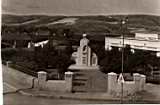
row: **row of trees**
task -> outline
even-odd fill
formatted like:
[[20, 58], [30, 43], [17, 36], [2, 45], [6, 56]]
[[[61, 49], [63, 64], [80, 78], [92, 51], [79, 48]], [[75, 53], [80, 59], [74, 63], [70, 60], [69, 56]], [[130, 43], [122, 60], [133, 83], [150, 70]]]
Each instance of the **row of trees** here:
[[[34, 52], [26, 51], [14, 51], [16, 50], [10, 51], [2, 51], [2, 59], [5, 60], [12, 60], [16, 62], [24, 62], [24, 59], [27, 66], [28, 65], [32, 64], [32, 68], [30, 65], [30, 68], [37, 71], [41, 69], [46, 70], [44, 69], [51, 68], [56, 68], [58, 71], [62, 76], [63, 77], [64, 72], [66, 72], [68, 67], [75, 62], [70, 59], [71, 58], [71, 54], [73, 53], [72, 45], [71, 44], [62, 48], [59, 49], [59, 46], [53, 46], [52, 41], [51, 39], [48, 44], [46, 44], [43, 48], [41, 47], [37, 47]], [[124, 72], [133, 73], [133, 72], [137, 72], [148, 75], [152, 71], [154, 67], [156, 67], [160, 68], [160, 59], [156, 57], [156, 56], [155, 52], [144, 51], [140, 50], [136, 50], [135, 53], [132, 53], [130, 47], [128, 46], [127, 45], [124, 49]], [[102, 71], [106, 73], [111, 72], [121, 73], [122, 59], [122, 51], [117, 48], [112, 48], [112, 50], [110, 51], [105, 51], [104, 46], [100, 44], [95, 43], [91, 43], [91, 45], [90, 45], [92, 49], [98, 56], [98, 62], [100, 66]]]
[[65, 32], [66, 37], [71, 37], [72, 34], [73, 36], [74, 31], [69, 28], [64, 28], [48, 27], [40, 27], [24, 26], [10, 26], [2, 25], [2, 35], [5, 35], [7, 33], [17, 33], [21, 34], [28, 33], [26, 34], [32, 37], [33, 37], [37, 35], [43, 35], [44, 33], [50, 35], [54, 35], [52, 34], [60, 35], [58, 36], [64, 35]]
[[[56, 47], [51, 45], [53, 37], [50, 37], [50, 42], [42, 48], [41, 47], [37, 48], [35, 48], [34, 56], [34, 60], [36, 64], [37, 68], [48, 68], [46, 67], [58, 68], [60, 73], [62, 73], [63, 74], [67, 69], [69, 65], [73, 63], [70, 59], [73, 50], [71, 45], [66, 47], [64, 50], [57, 50]], [[130, 47], [128, 46], [127, 45], [124, 49], [124, 72], [128, 72], [130, 73], [135, 72], [139, 72], [145, 74], [149, 73], [153, 67], [159, 67], [160, 69], [160, 61], [153, 52], [144, 51], [140, 51], [136, 50], [135, 53], [132, 53]], [[98, 56], [98, 62], [101, 67], [101, 70], [104, 72], [114, 72], [121, 73], [122, 59], [121, 53], [123, 53], [117, 49], [119, 48], [114, 48], [110, 51], [105, 51], [104, 44], [105, 43], [96, 43], [94, 42], [90, 44], [90, 45], [93, 50]], [[49, 31], [50, 35], [56, 34], [60, 34], [58, 29], [54, 29], [54, 28], [51, 29], [47, 27], [32, 28], [28, 27], [24, 28], [25, 27], [15, 27], [15, 30], [17, 30], [23, 33], [23, 32], [27, 32], [34, 40], [35, 34], [36, 31], [41, 30]], [[64, 34], [64, 32], [66, 36], [70, 36], [72, 35], [72, 31], [69, 29], [63, 29], [61, 34]], [[2, 26], [2, 31], [13, 29], [13, 27], [8, 27]]]
[[[124, 72], [127, 72], [132, 74], [134, 72], [138, 72], [140, 73], [149, 75], [153, 68], [156, 67], [160, 68], [160, 59], [156, 57], [156, 56], [155, 52], [144, 51], [140, 50], [136, 50], [135, 53], [132, 53], [130, 47], [128, 46], [127, 45], [124, 49]], [[101, 67], [102, 67], [102, 71], [107, 73], [108, 72], [114, 72], [119, 73], [121, 72], [122, 60], [122, 51], [117, 48], [114, 48], [110, 51], [106, 51], [103, 56], [103, 59], [99, 60], [101, 61], [99, 62]]]
[[54, 68], [58, 70], [59, 78], [62, 79], [69, 66], [75, 62], [71, 60], [71, 55], [73, 51], [72, 48], [72, 46], [65, 46], [64, 48], [60, 49], [58, 48], [61, 46], [54, 46], [52, 45], [52, 41], [48, 41], [50, 42], [46, 44], [43, 48], [41, 47], [39, 47], [35, 48], [35, 61], [37, 65], [36, 69], [42, 69], [44, 70], [48, 68], [52, 68], [52, 69]]
[[36, 72], [42, 70], [46, 70], [50, 68], [53, 69], [57, 69], [59, 75], [59, 79], [62, 79], [64, 75], [63, 75], [67, 70], [67, 69], [70, 65], [74, 63], [75, 62], [71, 60], [71, 55], [73, 51], [71, 44], [68, 41], [68, 45], [63, 46], [57, 45], [53, 45], [53, 39], [50, 39], [48, 43], [42, 47], [41, 46], [37, 47], [35, 47], [34, 51], [27, 49], [9, 49], [7, 50], [3, 49], [2, 54], [2, 60], [8, 61], [9, 60], [16, 64], [25, 67], [23, 68], [27, 68]]

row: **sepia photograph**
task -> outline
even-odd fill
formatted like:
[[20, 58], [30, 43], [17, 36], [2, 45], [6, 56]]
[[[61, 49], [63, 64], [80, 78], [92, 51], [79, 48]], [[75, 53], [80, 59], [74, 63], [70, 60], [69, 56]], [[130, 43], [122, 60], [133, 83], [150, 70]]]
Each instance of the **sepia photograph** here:
[[3, 105], [39, 105], [76, 104], [160, 104], [160, 0], [1, 0], [1, 57], [2, 85], [2, 97]]

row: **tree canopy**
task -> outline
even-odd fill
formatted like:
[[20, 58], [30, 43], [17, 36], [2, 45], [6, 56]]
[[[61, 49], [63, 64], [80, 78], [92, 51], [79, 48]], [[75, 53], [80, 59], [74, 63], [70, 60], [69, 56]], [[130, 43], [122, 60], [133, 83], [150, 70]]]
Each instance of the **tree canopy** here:
[[[134, 72], [138, 72], [144, 74], [149, 74], [151, 72], [152, 68], [157, 67], [159, 67], [160, 69], [159, 62], [160, 64], [160, 59], [156, 57], [156, 56], [155, 52], [146, 51], [140, 50], [136, 50], [135, 53], [132, 53], [130, 47], [128, 46], [127, 45], [124, 49], [124, 72], [132, 73]], [[102, 69], [102, 71], [106, 73], [109, 72], [114, 72], [119, 73], [123, 71], [121, 71], [122, 63], [122, 51], [117, 48], [112, 48], [112, 50], [110, 51], [105, 51], [104, 58], [100, 61], [100, 65]]]

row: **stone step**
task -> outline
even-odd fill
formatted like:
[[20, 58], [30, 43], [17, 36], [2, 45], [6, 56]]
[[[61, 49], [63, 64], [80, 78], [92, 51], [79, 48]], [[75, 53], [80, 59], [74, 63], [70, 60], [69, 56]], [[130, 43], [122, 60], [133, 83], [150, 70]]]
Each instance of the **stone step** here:
[[82, 86], [86, 85], [86, 82], [84, 81], [73, 81], [73, 87], [76, 86]]
[[80, 70], [74, 70], [76, 71], [72, 71], [74, 72], [73, 83], [73, 92], [87, 92], [87, 91], [86, 87], [89, 76], [91, 72], [92, 71]]
[[86, 83], [87, 79], [85, 78], [76, 78], [72, 80], [75, 81], [83, 81], [81, 82], [85, 81]]
[[73, 92], [87, 92], [86, 87], [84, 86], [74, 86], [73, 88]]
[[76, 76], [72, 79], [74, 80], [78, 80], [87, 81], [89, 79], [85, 76]]
[[74, 77], [81, 76], [85, 76], [87, 74], [79, 73], [74, 73]]

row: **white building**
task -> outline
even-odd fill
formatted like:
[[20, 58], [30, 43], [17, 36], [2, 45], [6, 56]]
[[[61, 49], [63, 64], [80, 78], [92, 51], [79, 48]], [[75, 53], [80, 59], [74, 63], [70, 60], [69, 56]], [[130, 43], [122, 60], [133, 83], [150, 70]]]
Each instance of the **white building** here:
[[[43, 41], [35, 43], [34, 44], [33, 46], [38, 47], [39, 46], [43, 47], [44, 45], [48, 43], [48, 40], [44, 40], [46, 41]], [[29, 42], [28, 44], [28, 48], [31, 48], [33, 43], [34, 42]]]
[[[135, 37], [125, 37], [124, 40], [124, 45], [130, 45], [131, 49], [135, 49], [144, 50], [154, 51], [157, 52], [157, 56], [159, 56], [160, 54], [160, 35], [156, 34], [147, 34], [141, 33], [137, 33], [136, 32]], [[123, 38], [121, 37], [107, 37], [106, 35], [105, 40], [105, 49], [108, 50], [109, 50], [113, 47], [122, 47], [123, 45]]]

